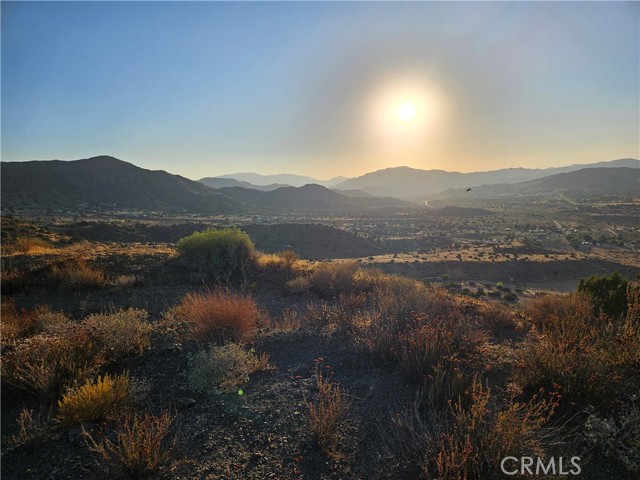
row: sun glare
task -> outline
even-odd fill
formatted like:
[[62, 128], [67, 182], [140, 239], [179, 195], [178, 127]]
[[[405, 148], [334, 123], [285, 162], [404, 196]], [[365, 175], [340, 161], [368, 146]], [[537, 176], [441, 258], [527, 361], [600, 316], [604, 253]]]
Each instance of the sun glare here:
[[397, 110], [397, 115], [402, 121], [408, 122], [412, 120], [417, 116], [417, 110], [416, 105], [410, 102], [406, 102], [399, 106]]

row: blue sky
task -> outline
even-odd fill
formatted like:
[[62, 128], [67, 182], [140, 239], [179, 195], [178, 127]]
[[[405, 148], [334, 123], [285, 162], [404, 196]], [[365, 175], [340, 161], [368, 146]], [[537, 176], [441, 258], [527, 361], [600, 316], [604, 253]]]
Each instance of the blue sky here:
[[[358, 175], [381, 168], [403, 165], [472, 172], [513, 166], [542, 167], [640, 156], [640, 39], [638, 2], [482, 2], [235, 3], [209, 2], [2, 2], [2, 160], [76, 159], [107, 153], [145, 168], [166, 170], [193, 178], [243, 171], [308, 174], [321, 178]], [[414, 104], [417, 116], [405, 122], [396, 115], [397, 105]]]

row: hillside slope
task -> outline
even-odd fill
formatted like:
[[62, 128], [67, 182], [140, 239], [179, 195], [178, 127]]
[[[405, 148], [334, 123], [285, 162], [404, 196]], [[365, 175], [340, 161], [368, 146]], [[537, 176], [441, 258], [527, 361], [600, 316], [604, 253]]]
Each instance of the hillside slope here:
[[163, 171], [150, 171], [109, 156], [99, 156], [87, 159], [72, 161], [49, 161], [3, 162], [1, 180], [3, 210], [22, 208], [45, 210], [77, 209], [81, 207], [115, 210], [126, 209], [176, 212], [181, 211], [210, 214], [228, 213], [242, 211], [243, 207], [236, 202], [195, 181]]

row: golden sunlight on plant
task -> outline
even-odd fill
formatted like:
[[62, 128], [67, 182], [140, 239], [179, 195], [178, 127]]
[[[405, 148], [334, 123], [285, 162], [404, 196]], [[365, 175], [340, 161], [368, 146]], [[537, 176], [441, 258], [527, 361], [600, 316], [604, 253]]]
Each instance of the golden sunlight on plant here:
[[107, 418], [122, 409], [126, 405], [130, 391], [130, 381], [128, 373], [112, 376], [108, 375], [98, 376], [95, 382], [88, 382], [81, 386], [66, 393], [58, 403], [58, 418], [64, 425], [86, 422], [93, 422]]

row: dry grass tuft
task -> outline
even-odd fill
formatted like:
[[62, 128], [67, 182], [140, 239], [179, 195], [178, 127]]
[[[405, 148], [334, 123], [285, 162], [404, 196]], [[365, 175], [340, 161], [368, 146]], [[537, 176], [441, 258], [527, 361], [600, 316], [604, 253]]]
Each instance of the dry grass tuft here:
[[58, 403], [58, 411], [57, 418], [65, 425], [86, 422], [93, 422], [107, 418], [125, 407], [128, 402], [131, 387], [129, 376], [125, 374], [112, 376], [108, 375], [98, 376], [95, 382], [88, 382], [81, 386], [66, 393]]
[[86, 260], [77, 257], [70, 259], [64, 260], [52, 266], [49, 276], [50, 280], [59, 288], [70, 290], [80, 288], [98, 288], [107, 284], [107, 276], [100, 270], [89, 265]]
[[252, 335], [260, 317], [258, 308], [254, 300], [248, 296], [228, 291], [217, 290], [197, 294], [193, 293], [187, 294], [180, 305], [176, 307], [175, 312], [179, 320], [186, 321], [192, 325], [192, 335], [197, 341], [223, 343], [228, 341], [237, 342], [250, 339]]
[[17, 237], [15, 242], [12, 246], [12, 251], [16, 253], [30, 254], [35, 253], [45, 253], [50, 251], [54, 248], [50, 243], [45, 240], [41, 238], [35, 237], [21, 236]]
[[156, 471], [164, 464], [170, 460], [174, 444], [170, 434], [174, 419], [166, 410], [159, 416], [148, 414], [130, 414], [123, 417], [115, 432], [116, 439], [112, 440], [105, 434], [96, 439], [89, 433], [84, 431], [85, 441], [89, 449], [109, 464], [115, 464], [124, 470], [130, 477], [135, 479], [144, 478]]
[[332, 374], [330, 372], [323, 374], [323, 365], [317, 362], [315, 372], [315, 383], [317, 390], [314, 400], [305, 400], [309, 413], [309, 419], [311, 431], [321, 450], [327, 455], [335, 455], [340, 440], [339, 433], [339, 428], [344, 421], [351, 407], [351, 403], [344, 391], [338, 384], [330, 380]]

